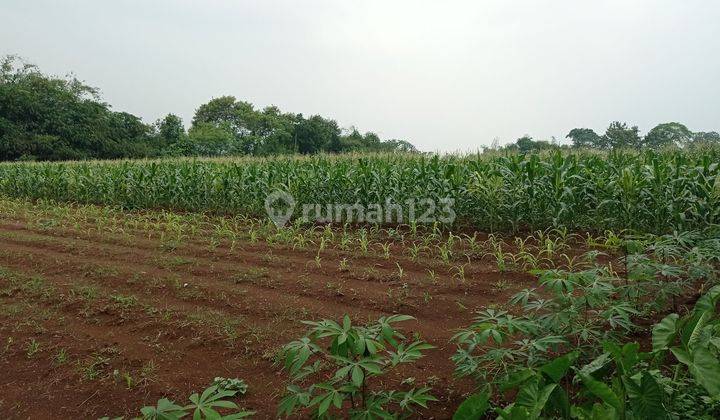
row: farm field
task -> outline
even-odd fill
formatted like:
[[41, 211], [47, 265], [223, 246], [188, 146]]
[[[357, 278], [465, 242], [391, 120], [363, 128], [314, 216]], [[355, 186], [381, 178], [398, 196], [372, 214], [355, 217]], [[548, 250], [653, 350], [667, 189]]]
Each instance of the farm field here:
[[[373, 154], [323, 155], [304, 157], [189, 159], [18, 163], [0, 163], [0, 193], [12, 197], [119, 206], [128, 209], [156, 209], [265, 217], [264, 199], [273, 191], [288, 192], [297, 202], [294, 216], [299, 218], [304, 203], [324, 205], [331, 203], [367, 204], [429, 199], [437, 203], [446, 198], [454, 200], [453, 209], [457, 216], [453, 227], [488, 232], [506, 232], [564, 227], [570, 230], [605, 230], [666, 233], [671, 230], [701, 229], [720, 221], [720, 147], [709, 146], [686, 149], [600, 152], [596, 151], [548, 152], [528, 154], [507, 153], [464, 155]], [[428, 209], [419, 205], [417, 212]]]
[[[449, 359], [455, 348], [448, 342], [455, 329], [468, 322], [474, 309], [501, 299], [532, 283], [532, 276], [518, 272], [501, 273], [488, 261], [445, 265], [439, 257], [422, 255], [414, 260], [404, 246], [378, 232], [364, 255], [355, 243], [342, 251], [338, 231], [332, 245], [318, 254], [317, 244], [326, 231], [318, 230], [303, 247], [265, 239], [250, 239], [247, 230], [238, 229], [241, 236], [233, 243], [219, 235], [212, 240], [211, 219], [196, 220], [167, 213], [126, 213], [94, 207], [36, 205], [6, 199], [2, 204], [0, 231], [0, 299], [4, 353], [2, 388], [9, 391], [3, 396], [2, 407], [24, 417], [49, 416], [53, 413], [86, 418], [134, 414], [136, 409], [166, 395], [178, 398], [207, 385], [214, 376], [240, 376], [251, 385], [242, 405], [257, 411], [260, 417], [272, 417], [284, 385], [277, 366], [273, 366], [272, 355], [283, 344], [303, 334], [300, 320], [341, 317], [346, 313], [361, 321], [395, 313], [410, 314], [418, 319], [407, 324], [407, 331], [439, 346], [417, 365], [390, 379], [396, 381], [411, 377], [432, 385], [444, 406], [430, 411], [444, 418], [471, 385], [452, 379], [453, 366]], [[194, 229], [177, 240], [176, 228]], [[28, 343], [37, 343], [37, 349], [29, 356]], [[388, 258], [381, 247], [390, 244]], [[462, 266], [462, 278], [456, 268]]]
[[[232, 401], [258, 418], [275, 418], [280, 411], [295, 418], [365, 409], [379, 400], [364, 391], [397, 390], [403, 398], [377, 403], [411, 417], [450, 418], [459, 406], [472, 403], [476, 419], [491, 405], [501, 414], [538, 418], [540, 412], [568, 418], [570, 410], [591, 417], [628, 411], [680, 413], [690, 405], [705, 413], [718, 413], [718, 406], [704, 395], [720, 395], [720, 384], [710, 379], [720, 372], [715, 339], [718, 323], [714, 312], [720, 289], [716, 287], [720, 248], [717, 225], [720, 184], [715, 149], [688, 152], [615, 155], [605, 160], [593, 154], [556, 154], [444, 160], [416, 157], [333, 158], [76, 163], [0, 164], [0, 370], [0, 410], [16, 417], [131, 418], [164, 397], [182, 404], [192, 392], [201, 392], [218, 377], [243, 379], [248, 387]], [[278, 187], [305, 201], [346, 200], [372, 202], [389, 193], [399, 201], [424, 187], [409, 180], [422, 174], [438, 189], [424, 188], [436, 198], [449, 195], [457, 200], [459, 224], [455, 227], [435, 225], [300, 224], [292, 222], [281, 228], [261, 216], [261, 192]], [[324, 347], [309, 344], [334, 328], [349, 341], [374, 330], [350, 329], [379, 319], [400, 321], [399, 314], [413, 317], [391, 325], [402, 330], [404, 337], [383, 331], [375, 338], [393, 351], [382, 364], [369, 346], [364, 364], [338, 375], [318, 370], [344, 358], [319, 356]], [[597, 383], [606, 376], [615, 381], [635, 381], [644, 389], [612, 398]], [[315, 181], [298, 184], [304, 170], [332, 184], [352, 172], [349, 183], [321, 191]], [[671, 391], [640, 405], [637, 395], [657, 392], [660, 382]], [[407, 175], [394, 178], [377, 170], [393, 163]], [[235, 170], [243, 183], [217, 181]], [[688, 365], [690, 373], [679, 374], [679, 361]], [[303, 324], [326, 319], [340, 323]], [[487, 218], [473, 218], [473, 208]]]
[[0, 64], [0, 420], [286, 420], [720, 420], [720, 140], [718, 96], [720, 1], [603, 2], [378, 2], [169, 1], [129, 2], [3, 0]]

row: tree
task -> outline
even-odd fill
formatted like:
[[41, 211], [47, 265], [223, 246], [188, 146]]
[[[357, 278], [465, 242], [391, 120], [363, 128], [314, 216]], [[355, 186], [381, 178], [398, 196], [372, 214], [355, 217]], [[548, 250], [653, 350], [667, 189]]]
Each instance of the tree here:
[[530, 151], [534, 149], [534, 141], [531, 136], [526, 135], [522, 137], [518, 139], [517, 139], [515, 143], [519, 151], [524, 152]]
[[720, 136], [717, 132], [711, 131], [713, 132], [699, 132], [693, 133], [693, 138], [692, 142], [696, 144], [702, 144], [700, 143], [711, 144], [720, 144]]
[[594, 130], [587, 128], [573, 128], [566, 136], [566, 138], [572, 139], [573, 147], [580, 148], [602, 148], [602, 139]]
[[513, 143], [509, 144], [504, 147], [505, 150], [515, 150], [524, 153], [534, 151], [546, 150], [552, 148], [556, 146], [549, 142], [544, 140], [533, 140], [533, 138], [528, 135], [526, 135], [520, 138], [519, 138]]
[[245, 134], [249, 131], [248, 125], [245, 116], [254, 111], [252, 104], [245, 102], [238, 102], [234, 96], [224, 96], [212, 99], [207, 103], [200, 105], [196, 111], [192, 122], [192, 126], [197, 126], [201, 124], [211, 124], [217, 126], [223, 126], [230, 129], [234, 134], [239, 136]]
[[61, 78], [43, 75], [36, 66], [25, 63], [13, 55], [0, 60], [0, 160], [48, 160], [126, 158], [147, 157], [161, 155], [269, 155], [300, 152], [306, 154], [325, 152], [337, 153], [352, 150], [385, 151], [414, 150], [412, 145], [403, 141], [384, 142], [374, 133], [355, 133], [348, 142], [341, 132], [336, 121], [316, 115], [306, 119], [302, 114], [284, 113], [274, 105], [258, 110], [250, 102], [238, 101], [233, 95], [215, 98], [199, 106], [194, 115], [190, 129], [186, 135], [182, 120], [176, 115], [170, 113], [150, 126], [130, 113], [112, 111], [109, 105], [101, 101], [98, 91], [73, 77]]
[[336, 138], [340, 136], [340, 130], [335, 120], [327, 120], [316, 114], [308, 119], [302, 119], [295, 126], [297, 140], [298, 152], [305, 154], [310, 154], [328, 150], [329, 146], [337, 144]]
[[166, 115], [163, 119], [157, 121], [156, 125], [159, 135], [166, 143], [171, 144], [181, 141], [185, 135], [185, 131], [181, 117], [171, 113]]
[[36, 66], [26, 63], [14, 56], [7, 56], [0, 63], [0, 160], [32, 159], [43, 160], [54, 160], [98, 158], [143, 157], [158, 154], [151, 140], [152, 130], [137, 117], [128, 113], [111, 111], [108, 105], [100, 101], [98, 91], [73, 77], [60, 78], [43, 75]]
[[639, 134], [639, 130], [637, 126], [628, 127], [626, 123], [616, 121], [611, 123], [602, 139], [602, 144], [603, 148], [609, 148], [613, 149], [620, 148], [640, 148], [642, 145], [642, 141]]
[[392, 152], [413, 153], [417, 153], [418, 151], [416, 147], [409, 142], [404, 140], [396, 139], [391, 139], [384, 142], [383, 143], [387, 150]]
[[192, 126], [188, 133], [188, 140], [187, 144], [181, 143], [177, 143], [178, 147], [176, 149], [179, 155], [222, 156], [236, 154], [238, 145], [233, 134], [223, 126], [217, 126], [210, 123], [200, 123]]
[[644, 140], [644, 146], [654, 148], [658, 148], [672, 145], [681, 146], [686, 146], [693, 138], [693, 134], [685, 125], [675, 122], [668, 122], [670, 123], [659, 124], [648, 132]]
[[364, 142], [364, 138], [363, 134], [358, 131], [355, 127], [351, 127], [346, 133], [341, 136], [342, 151], [357, 151], [361, 150], [365, 147]]

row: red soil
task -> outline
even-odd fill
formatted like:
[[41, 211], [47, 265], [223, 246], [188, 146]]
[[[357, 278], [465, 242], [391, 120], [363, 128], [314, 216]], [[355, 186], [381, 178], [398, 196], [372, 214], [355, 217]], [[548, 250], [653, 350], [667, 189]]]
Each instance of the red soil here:
[[[466, 267], [464, 283], [453, 277], [451, 271], [437, 260], [411, 261], [401, 249], [394, 249], [389, 259], [332, 250], [322, 251], [319, 267], [315, 260], [316, 250], [299, 250], [263, 243], [238, 243], [234, 250], [224, 245], [211, 250], [199, 241], [189, 241], [172, 250], [165, 250], [160, 242], [139, 231], [128, 234], [98, 234], [85, 227], [40, 229], [18, 216], [0, 215], [0, 310], [0, 411], [14, 418], [97, 418], [103, 416], [136, 416], [143, 405], [153, 404], [163, 396], [184, 404], [189, 394], [206, 388], [215, 376], [243, 378], [249, 385], [248, 393], [237, 401], [244, 408], [257, 411], [257, 418], [274, 418], [287, 376], [273, 361], [273, 354], [285, 343], [301, 336], [306, 330], [299, 320], [340, 319], [347, 312], [357, 323], [400, 312], [418, 318], [403, 325], [406, 336], [415, 334], [438, 347], [418, 362], [394, 372], [387, 381], [398, 382], [407, 377], [415, 377], [415, 386], [429, 385], [440, 400], [420, 415], [431, 418], [448, 418], [466, 394], [472, 391], [472, 382], [453, 378], [454, 365], [449, 359], [456, 349], [449, 340], [457, 328], [471, 323], [474, 309], [506, 301], [511, 294], [534, 283], [532, 276], [520, 273], [501, 273], [489, 262], [473, 261]], [[396, 261], [404, 268], [404, 276], [398, 279]], [[434, 282], [428, 277], [428, 268], [438, 273]], [[56, 358], [61, 349], [67, 356], [66, 362]], [[342, 259], [347, 259], [348, 270], [340, 270]], [[129, 387], [124, 375], [133, 378]], [[39, 344], [33, 354], [32, 342]]]

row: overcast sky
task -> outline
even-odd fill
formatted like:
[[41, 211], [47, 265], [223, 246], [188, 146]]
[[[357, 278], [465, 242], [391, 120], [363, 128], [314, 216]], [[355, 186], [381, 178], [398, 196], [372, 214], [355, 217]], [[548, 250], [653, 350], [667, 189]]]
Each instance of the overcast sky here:
[[424, 151], [474, 150], [498, 137], [503, 144], [527, 133], [536, 138], [563, 137], [573, 127], [590, 127], [600, 132], [614, 119], [636, 124], [645, 132], [660, 122], [681, 121], [694, 131], [720, 130], [720, 0], [581, 1], [575, 0], [364, 1], [360, 0], [154, 1], [67, 1], [3, 0], [0, 4], [0, 54], [19, 54], [46, 72], [61, 75], [71, 72], [100, 90], [114, 110], [131, 112], [150, 123], [170, 112], [180, 115], [188, 126], [196, 107], [214, 97], [229, 94], [262, 107], [273, 104], [285, 111], [319, 114], [337, 120], [341, 126], [376, 132], [382, 137], [407, 139]]

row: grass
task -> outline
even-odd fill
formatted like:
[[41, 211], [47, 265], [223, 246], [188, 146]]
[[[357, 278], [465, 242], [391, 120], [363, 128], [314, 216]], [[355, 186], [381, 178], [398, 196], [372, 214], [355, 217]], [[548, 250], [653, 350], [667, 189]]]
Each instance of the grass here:
[[132, 295], [125, 296], [127, 295], [115, 294], [117, 295], [111, 295], [110, 297], [113, 302], [123, 309], [130, 309], [138, 304], [138, 300], [136, 296]]

